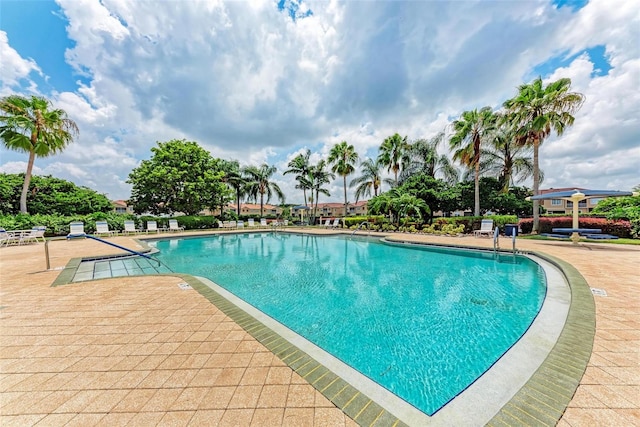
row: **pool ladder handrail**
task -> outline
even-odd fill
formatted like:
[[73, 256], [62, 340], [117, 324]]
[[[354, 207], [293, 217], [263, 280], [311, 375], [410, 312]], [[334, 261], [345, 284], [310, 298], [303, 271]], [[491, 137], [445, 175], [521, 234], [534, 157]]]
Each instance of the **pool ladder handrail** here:
[[[156, 258], [154, 258], [142, 253], [125, 247], [102, 239], [90, 234], [83, 233], [81, 234], [71, 235], [71, 234], [67, 236], [67, 240], [80, 237], [89, 238], [103, 243], [117, 248], [138, 256], [148, 259], [148, 260], [157, 262], [159, 266], [161, 265], [168, 269], [171, 273], [174, 271], [160, 260]], [[48, 241], [45, 244], [45, 252], [47, 260], [47, 269], [51, 268], [50, 267], [50, 263], [48, 249], [47, 245]]]
[[370, 234], [369, 224], [368, 221], [362, 221], [351, 234], [350, 237], [354, 237], [353, 236], [362, 226], [366, 224], [367, 225], [368, 235]]
[[[500, 249], [499, 244], [499, 229], [497, 226], [494, 231], [493, 244], [493, 248], [495, 253], [496, 252]], [[512, 233], [511, 235], [512, 241], [512, 250], [513, 254], [516, 254], [517, 250], [516, 249], [516, 240], [517, 232], [515, 227], [511, 229]]]

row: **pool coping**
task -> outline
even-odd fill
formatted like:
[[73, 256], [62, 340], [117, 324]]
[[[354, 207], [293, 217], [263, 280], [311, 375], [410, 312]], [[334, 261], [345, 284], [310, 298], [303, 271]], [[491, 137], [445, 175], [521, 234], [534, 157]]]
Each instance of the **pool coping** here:
[[[576, 268], [561, 259], [536, 251], [519, 251], [520, 254], [536, 256], [554, 265], [564, 276], [569, 287], [571, 298], [565, 323], [556, 342], [542, 363], [529, 379], [486, 424], [491, 426], [508, 425], [556, 425], [573, 397], [583, 375], [591, 355], [595, 333], [595, 303], [588, 284]], [[378, 425], [403, 426], [407, 425], [320, 363], [208, 286], [195, 276], [182, 273], [159, 273], [140, 276], [172, 276], [181, 278], [304, 378], [315, 388], [360, 425]], [[51, 286], [58, 286], [70, 283], [80, 263], [93, 257], [72, 258]], [[491, 251], [485, 247], [407, 241], [398, 236], [386, 236], [391, 242], [400, 243]], [[146, 239], [134, 239], [145, 248], [145, 253], [153, 249], [145, 241], [171, 238], [167, 236], [156, 236]], [[500, 250], [500, 254], [510, 254], [512, 251]], [[118, 258], [121, 254], [101, 258]]]

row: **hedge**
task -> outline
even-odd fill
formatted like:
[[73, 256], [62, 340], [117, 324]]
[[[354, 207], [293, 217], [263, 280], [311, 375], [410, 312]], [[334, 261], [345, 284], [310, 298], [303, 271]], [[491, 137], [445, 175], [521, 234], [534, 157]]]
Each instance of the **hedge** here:
[[[579, 217], [579, 228], [594, 228], [601, 229], [603, 234], [609, 234], [617, 236], [621, 238], [629, 238], [632, 236], [631, 229], [631, 223], [627, 220], [612, 220], [603, 218], [583, 217]], [[541, 217], [539, 220], [539, 233], [552, 233], [553, 228], [573, 228], [573, 221], [572, 217], [566, 216], [562, 217]], [[531, 233], [533, 226], [533, 218], [520, 219], [519, 225], [524, 234]]]

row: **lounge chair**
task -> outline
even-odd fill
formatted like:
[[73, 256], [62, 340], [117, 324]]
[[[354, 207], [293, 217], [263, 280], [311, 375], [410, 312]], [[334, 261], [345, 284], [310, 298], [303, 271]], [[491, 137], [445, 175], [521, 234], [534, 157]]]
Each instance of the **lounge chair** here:
[[265, 218], [261, 218], [263, 219], [260, 219], [260, 226], [263, 227], [267, 227], [267, 220]]
[[68, 239], [73, 238], [86, 237], [85, 231], [84, 230], [84, 226], [83, 222], [82, 222], [76, 221], [78, 222], [71, 222], [69, 228], [70, 228], [70, 232], [67, 236]]
[[102, 235], [113, 236], [117, 235], [117, 231], [111, 230], [110, 231], [108, 225], [107, 221], [96, 221], [96, 230], [95, 234], [98, 235]]
[[237, 225], [236, 225], [238, 229], [243, 228], [244, 228], [244, 222], [243, 220], [239, 220], [238, 222], [237, 220]]
[[185, 228], [183, 226], [179, 226], [178, 222], [174, 219], [170, 219], [169, 222], [169, 231], [184, 231]]
[[229, 223], [228, 228], [233, 229], [233, 228], [237, 228], [237, 223], [234, 219], [233, 221], [229, 221]]
[[124, 227], [123, 234], [127, 234], [132, 233], [130, 234], [135, 234], [139, 231], [135, 229], [135, 222], [132, 220], [125, 220], [124, 223]]
[[331, 226], [331, 228], [338, 228], [340, 224], [340, 220], [339, 218], [335, 218]]
[[19, 244], [38, 243], [42, 238], [42, 242], [45, 242], [44, 234], [46, 230], [46, 226], [34, 226], [30, 232], [22, 234], [19, 238], [18, 243]]
[[249, 218], [248, 221], [248, 227], [251, 228], [255, 227], [256, 226], [253, 218]]
[[324, 227], [326, 228], [330, 228], [331, 226], [331, 221], [330, 219], [326, 219], [325, 224], [324, 222]]
[[158, 233], [159, 231], [157, 227], [157, 222], [155, 221], [147, 221], [146, 226], [147, 226], [146, 231], [147, 233], [151, 232]]
[[475, 230], [474, 233], [474, 237], [479, 237], [485, 235], [488, 237], [492, 236], [494, 232], [493, 225], [493, 220], [487, 219], [483, 219], [481, 222], [481, 226], [479, 230]]
[[4, 228], [0, 228], [0, 247], [18, 243], [19, 242], [19, 238], [14, 235], [7, 232]]

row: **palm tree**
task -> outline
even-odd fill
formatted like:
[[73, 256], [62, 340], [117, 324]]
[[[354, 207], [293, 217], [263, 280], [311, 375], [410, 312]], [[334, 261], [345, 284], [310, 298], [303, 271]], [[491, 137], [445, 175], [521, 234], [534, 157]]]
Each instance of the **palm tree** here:
[[32, 174], [35, 157], [46, 157], [62, 151], [79, 133], [76, 123], [68, 117], [66, 112], [61, 109], [51, 109], [52, 105], [49, 100], [42, 97], [34, 96], [28, 98], [16, 95], [11, 95], [0, 99], [0, 124], [0, 138], [8, 149], [30, 153], [20, 200], [20, 212], [27, 214], [27, 194]]
[[464, 111], [459, 119], [454, 121], [452, 125], [454, 132], [449, 141], [451, 149], [455, 150], [453, 157], [454, 160], [458, 160], [462, 165], [474, 168], [475, 171], [474, 176], [475, 187], [474, 200], [474, 216], [480, 216], [479, 182], [480, 168], [480, 159], [481, 145], [486, 142], [495, 125], [496, 117], [490, 107], [484, 107], [479, 110], [475, 109], [470, 111]]
[[395, 207], [395, 209], [398, 213], [398, 225], [399, 223], [400, 216], [405, 216], [405, 225], [407, 221], [410, 214], [412, 213], [417, 216], [420, 221], [423, 217], [422, 212], [426, 212], [428, 210], [428, 206], [426, 205], [425, 201], [415, 196], [410, 194], [405, 193], [392, 200]]
[[290, 173], [296, 174], [296, 180], [300, 183], [296, 185], [296, 188], [303, 190], [304, 203], [307, 207], [307, 201], [306, 190], [310, 188], [307, 185], [308, 181], [307, 177], [311, 166], [309, 162], [311, 152], [308, 148], [305, 153], [301, 153], [292, 159], [288, 164], [289, 169], [284, 172], [283, 175]]
[[336, 177], [331, 171], [326, 170], [327, 164], [324, 159], [319, 161], [317, 165], [311, 167], [309, 173], [309, 180], [312, 193], [311, 197], [312, 197], [314, 205], [313, 212], [313, 220], [315, 221], [319, 195], [321, 193], [327, 196], [331, 196], [329, 192], [326, 188], [322, 187]]
[[531, 158], [531, 147], [516, 144], [513, 132], [508, 128], [506, 124], [503, 124], [492, 137], [489, 144], [481, 150], [480, 170], [482, 175], [487, 175], [497, 177], [502, 187], [502, 192], [507, 193], [512, 185], [533, 176], [533, 164]]
[[247, 179], [247, 192], [255, 201], [260, 195], [260, 215], [263, 216], [264, 196], [266, 193], [267, 197], [266, 201], [268, 204], [274, 192], [277, 196], [282, 204], [285, 198], [283, 193], [277, 184], [269, 180], [277, 170], [275, 166], [270, 166], [265, 163], [258, 167], [256, 166], [248, 166], [244, 168], [243, 172]]
[[[579, 110], [585, 99], [584, 95], [576, 92], [569, 92], [572, 81], [568, 78], [562, 78], [545, 86], [540, 76], [531, 83], [519, 86], [517, 96], [504, 102], [503, 106], [507, 109], [516, 128], [516, 140], [519, 145], [533, 146], [533, 195], [539, 195], [540, 174], [539, 165], [539, 147], [543, 142], [554, 130], [557, 136], [561, 136], [566, 128], [573, 125], [575, 119], [573, 115]], [[533, 232], [537, 232], [539, 227], [539, 200], [533, 200]]]
[[378, 159], [382, 165], [388, 167], [387, 171], [393, 170], [395, 179], [395, 185], [398, 186], [398, 175], [400, 168], [402, 159], [408, 147], [407, 137], [402, 137], [397, 133], [384, 140], [380, 147], [380, 152]]
[[246, 188], [247, 180], [242, 175], [242, 171], [239, 165], [239, 162], [235, 160], [229, 161], [223, 161], [222, 166], [225, 175], [223, 178], [223, 182], [227, 184], [230, 188], [234, 190], [236, 196], [237, 214], [240, 215], [240, 200], [246, 193]]
[[345, 218], [347, 215], [348, 210], [347, 203], [347, 188], [346, 177], [355, 171], [354, 165], [358, 159], [358, 155], [353, 145], [349, 145], [345, 140], [340, 143], [335, 145], [331, 150], [329, 154], [328, 161], [329, 164], [333, 164], [332, 171], [343, 177], [344, 196], [345, 204], [344, 206], [345, 210]]
[[361, 175], [350, 182], [349, 186], [352, 187], [357, 186], [355, 192], [356, 204], [361, 196], [371, 196], [373, 188], [373, 194], [374, 198], [378, 195], [378, 191], [381, 185], [381, 170], [382, 166], [379, 161], [368, 158], [360, 163]]
[[429, 140], [425, 139], [420, 139], [409, 145], [403, 160], [403, 166], [399, 181], [401, 182], [413, 175], [423, 173], [433, 178], [437, 175], [441, 175], [447, 183], [453, 185], [458, 181], [459, 173], [445, 154], [439, 154], [437, 150], [438, 146], [443, 142], [445, 137], [444, 132], [440, 132], [434, 137]]

